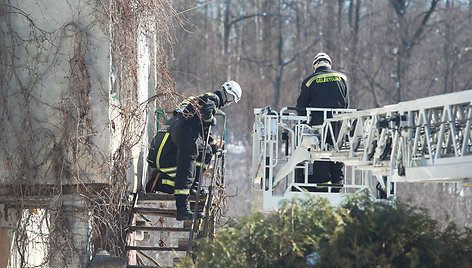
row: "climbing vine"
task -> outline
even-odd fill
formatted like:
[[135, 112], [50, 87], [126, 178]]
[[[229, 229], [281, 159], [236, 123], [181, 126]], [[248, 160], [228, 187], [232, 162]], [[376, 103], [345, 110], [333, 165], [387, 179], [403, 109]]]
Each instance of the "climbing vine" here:
[[[56, 8], [43, 6], [39, 3], [28, 5], [7, 0], [0, 2], [0, 61], [0, 125], [1, 201], [4, 205], [3, 216], [12, 215], [17, 218], [16, 225], [12, 227], [17, 258], [16, 265], [20, 267], [32, 266], [28, 259], [32, 244], [46, 244], [47, 248], [40, 262], [34, 266], [66, 266], [77, 255], [83, 260], [101, 248], [114, 255], [125, 256], [125, 232], [129, 202], [127, 194], [129, 172], [133, 165], [132, 149], [141, 146], [151, 108], [167, 109], [177, 103], [172, 80], [168, 73], [166, 56], [173, 41], [168, 29], [175, 13], [169, 0], [151, 1], [146, 0], [112, 1], [95, 0], [90, 3], [66, 3], [67, 10], [56, 10], [57, 13], [66, 12], [59, 18], [44, 17], [38, 18], [34, 9], [45, 10]], [[151, 93], [144, 97], [138, 89], [142, 86], [139, 80], [147, 68], [147, 86], [152, 85]], [[81, 229], [89, 229], [89, 241], [84, 245], [77, 241], [73, 234]], [[144, 60], [148, 60], [146, 67], [142, 67]]]

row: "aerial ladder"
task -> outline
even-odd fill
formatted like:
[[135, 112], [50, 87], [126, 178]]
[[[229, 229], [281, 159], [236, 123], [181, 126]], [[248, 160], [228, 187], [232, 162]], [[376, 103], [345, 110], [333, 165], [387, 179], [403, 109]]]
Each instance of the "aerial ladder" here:
[[[278, 112], [267, 107], [254, 109], [252, 176], [263, 210], [277, 209], [280, 200], [316, 195], [327, 198], [333, 205], [337, 205], [348, 195], [362, 191], [366, 191], [379, 199], [396, 199], [396, 183], [407, 182], [452, 182], [470, 185], [472, 176], [472, 139], [471, 135], [472, 101], [472, 90], [418, 99], [368, 110], [344, 109], [330, 109], [286, 107]], [[313, 161], [324, 161], [343, 162], [345, 166], [345, 176], [341, 186], [309, 182], [308, 175], [316, 171], [313, 167]], [[313, 112], [324, 113], [324, 122], [320, 125], [309, 125]], [[306, 110], [306, 116], [300, 116], [295, 112], [299, 109]], [[318, 189], [324, 187], [324, 192], [309, 191], [305, 189]], [[300, 181], [298, 173], [304, 176]], [[333, 190], [342, 187], [339, 192]]]

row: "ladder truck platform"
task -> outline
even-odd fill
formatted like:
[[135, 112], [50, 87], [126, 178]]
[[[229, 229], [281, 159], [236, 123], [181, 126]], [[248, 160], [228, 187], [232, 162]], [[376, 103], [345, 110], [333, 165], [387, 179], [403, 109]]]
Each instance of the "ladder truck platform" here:
[[[472, 101], [472, 90], [453, 93], [418, 99], [368, 110], [285, 107], [279, 111], [272, 110], [268, 107], [254, 109], [252, 174], [256, 190], [261, 198], [263, 210], [277, 209], [279, 200], [312, 195], [325, 197], [334, 205], [339, 204], [346, 195], [366, 190], [379, 198], [394, 198], [396, 193], [395, 183], [414, 182], [451, 182], [463, 184], [470, 184], [472, 176], [472, 139], [471, 135]], [[332, 185], [309, 181], [308, 177], [315, 172], [312, 165], [316, 161], [341, 162], [345, 164], [343, 181], [341, 185]], [[309, 125], [313, 113], [323, 113], [324, 119], [322, 125]], [[301, 116], [296, 114], [299, 109], [306, 110], [306, 115]], [[318, 191], [310, 189], [323, 189]]]

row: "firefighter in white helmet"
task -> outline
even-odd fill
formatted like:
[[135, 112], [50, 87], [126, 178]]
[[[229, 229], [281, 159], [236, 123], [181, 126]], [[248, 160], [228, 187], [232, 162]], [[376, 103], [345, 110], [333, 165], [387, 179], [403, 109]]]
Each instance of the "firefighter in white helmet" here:
[[[346, 76], [342, 73], [332, 70], [332, 61], [328, 54], [322, 52], [315, 55], [312, 65], [314, 72], [305, 79], [301, 85], [301, 91], [297, 101], [297, 107], [326, 108], [349, 108], [349, 103], [347, 81]], [[343, 171], [343, 163], [337, 162], [315, 161], [313, 166], [314, 170], [312, 175], [309, 176], [309, 182], [326, 182], [330, 181], [334, 184], [341, 184], [344, 178]], [[312, 112], [310, 125], [321, 125], [324, 119], [322, 112]], [[299, 115], [306, 115], [306, 110], [302, 109], [297, 111]], [[339, 131], [339, 126], [335, 126], [335, 137]], [[334, 143], [330, 138], [326, 141], [332, 144]], [[336, 187], [334, 191], [340, 190]], [[328, 113], [328, 117], [332, 116]]]
[[[191, 189], [196, 189], [197, 169], [203, 171], [206, 163], [207, 165], [211, 158], [206, 155], [205, 161], [201, 162], [199, 156], [203, 150], [204, 139], [208, 133], [209, 126], [212, 126], [216, 124], [215, 114], [219, 109], [232, 103], [236, 103], [240, 101], [242, 93], [241, 87], [236, 81], [228, 81], [223, 84], [219, 90], [188, 98], [181, 103], [174, 111], [174, 116], [161, 128], [153, 139], [151, 145], [147, 160], [150, 165], [150, 167], [154, 169], [153, 176], [146, 186], [146, 191], [151, 192], [160, 191], [173, 193], [176, 201], [177, 215], [177, 220], [192, 219], [193, 213], [189, 210], [188, 199]], [[212, 139], [209, 139], [214, 151], [216, 141]], [[200, 219], [204, 215], [200, 213], [196, 216]], [[213, 150], [208, 147], [207, 152]]]

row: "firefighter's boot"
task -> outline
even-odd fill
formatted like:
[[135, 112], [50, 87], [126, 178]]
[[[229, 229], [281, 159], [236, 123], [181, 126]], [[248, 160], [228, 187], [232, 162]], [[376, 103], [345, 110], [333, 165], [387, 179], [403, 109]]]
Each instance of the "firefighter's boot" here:
[[[174, 195], [175, 197], [176, 202], [177, 214], [176, 218], [179, 222], [180, 221], [188, 219], [192, 219], [193, 215], [193, 214], [189, 209], [188, 199], [188, 195]], [[196, 216], [197, 220], [204, 217], [203, 213], [199, 212], [198, 212]]]
[[[195, 194], [197, 193], [198, 187], [198, 181], [197, 183], [198, 178], [195, 178], [195, 179], [192, 184], [190, 190], [190, 194], [194, 195]], [[200, 189], [200, 195], [204, 195], [208, 194], [208, 191], [202, 187]]]
[[332, 183], [333, 184], [337, 185], [333, 187], [331, 191], [331, 192], [335, 193], [339, 193], [341, 191], [344, 179], [344, 176], [342, 175], [330, 180]]

